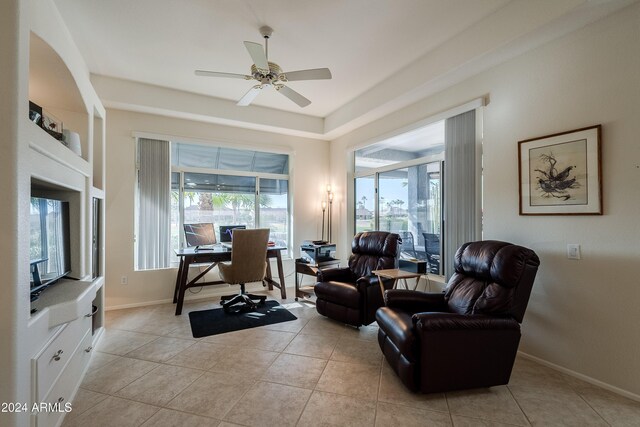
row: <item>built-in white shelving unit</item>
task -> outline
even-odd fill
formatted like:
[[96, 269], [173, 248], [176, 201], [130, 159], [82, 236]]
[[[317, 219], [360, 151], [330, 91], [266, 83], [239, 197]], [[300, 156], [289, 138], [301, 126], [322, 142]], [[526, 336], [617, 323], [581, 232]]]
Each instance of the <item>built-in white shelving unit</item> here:
[[[28, 323], [28, 345], [31, 362], [31, 403], [63, 403], [72, 400], [87, 369], [93, 350], [104, 331], [104, 307], [105, 175], [105, 111], [85, 74], [79, 82], [75, 52], [69, 53], [69, 45], [58, 40], [50, 45], [42, 34], [32, 29], [30, 40], [29, 100], [43, 108], [44, 114], [52, 114], [63, 123], [63, 127], [80, 135], [80, 152], [74, 151], [45, 131], [35, 123], [29, 123], [24, 134], [28, 144], [32, 197], [43, 197], [67, 202], [69, 214], [70, 273], [55, 284], [47, 288], [31, 304]], [[59, 426], [65, 414], [61, 412], [31, 414], [31, 426], [36, 427]], [[31, 238], [25, 231], [25, 239]]]

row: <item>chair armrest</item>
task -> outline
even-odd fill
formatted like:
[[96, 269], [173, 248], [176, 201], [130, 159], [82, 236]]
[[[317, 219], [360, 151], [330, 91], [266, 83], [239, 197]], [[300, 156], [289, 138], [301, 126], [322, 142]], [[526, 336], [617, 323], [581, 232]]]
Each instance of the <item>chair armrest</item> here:
[[353, 282], [353, 274], [348, 267], [342, 267], [344, 268], [319, 269], [317, 273], [317, 281], [320, 282], [336, 281], [341, 282]]
[[385, 305], [392, 308], [398, 308], [415, 313], [418, 312], [449, 312], [448, 307], [444, 299], [444, 293], [428, 293], [410, 290], [396, 289], [386, 290], [384, 295]]
[[[356, 286], [359, 292], [365, 292], [367, 288], [374, 286], [378, 288], [380, 287], [380, 282], [378, 276], [374, 275], [370, 275], [366, 276], [359, 277], [356, 281]], [[390, 289], [394, 281], [391, 279], [382, 278], [383, 285], [385, 289]]]
[[416, 328], [422, 331], [436, 331], [459, 330], [520, 330], [520, 325], [516, 320], [511, 318], [497, 318], [475, 315], [466, 315], [454, 313], [428, 313], [424, 312], [415, 314], [411, 317]]

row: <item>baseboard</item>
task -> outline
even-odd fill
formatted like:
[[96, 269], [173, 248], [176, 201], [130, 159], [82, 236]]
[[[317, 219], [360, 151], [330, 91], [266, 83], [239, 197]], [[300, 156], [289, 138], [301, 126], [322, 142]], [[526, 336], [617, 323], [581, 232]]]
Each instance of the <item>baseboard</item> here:
[[533, 361], [581, 380], [591, 384], [636, 401], [640, 402], [640, 395], [628, 391], [617, 387], [566, 368], [547, 361], [545, 360], [518, 350], [519, 355], [525, 358]]
[[[121, 309], [136, 308], [157, 305], [172, 303], [174, 298], [168, 298], [166, 299], [156, 300], [110, 306], [105, 307], [105, 311], [119, 310]], [[203, 300], [218, 297], [224, 295], [232, 294], [235, 292], [239, 292], [239, 288], [233, 289], [227, 288], [224, 290], [219, 290], [208, 293], [204, 295], [198, 295], [200, 294], [189, 296], [185, 295], [184, 302]], [[266, 289], [266, 288], [258, 284], [254, 286], [247, 286], [247, 292], [259, 292]], [[295, 293], [295, 289], [286, 287], [287, 295], [293, 297]], [[277, 288], [274, 287], [274, 291], [280, 292]]]

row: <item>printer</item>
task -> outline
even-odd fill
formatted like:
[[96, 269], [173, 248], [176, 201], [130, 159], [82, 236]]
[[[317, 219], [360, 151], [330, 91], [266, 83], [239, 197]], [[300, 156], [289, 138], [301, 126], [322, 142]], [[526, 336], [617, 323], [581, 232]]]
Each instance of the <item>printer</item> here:
[[301, 255], [302, 259], [311, 264], [318, 265], [328, 261], [333, 261], [334, 259], [332, 255], [336, 250], [336, 244], [328, 243], [322, 243], [311, 241], [304, 241], [301, 247]]

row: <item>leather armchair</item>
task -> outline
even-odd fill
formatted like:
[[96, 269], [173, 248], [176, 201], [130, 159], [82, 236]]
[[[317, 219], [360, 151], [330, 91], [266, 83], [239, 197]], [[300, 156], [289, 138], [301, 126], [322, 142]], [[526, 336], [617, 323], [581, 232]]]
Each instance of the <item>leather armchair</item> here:
[[[318, 271], [317, 280], [314, 290], [317, 298], [316, 305], [318, 313], [336, 320], [358, 327], [362, 325], [367, 325], [375, 321], [375, 311], [384, 304], [377, 276], [370, 274], [373, 270], [398, 268], [401, 240], [398, 234], [377, 231], [375, 232], [362, 232], [357, 234], [352, 241], [352, 253], [348, 262], [348, 267], [328, 269]], [[384, 282], [386, 288], [393, 286], [391, 281]]]
[[385, 358], [405, 385], [411, 390], [427, 393], [508, 384], [521, 335], [520, 328], [539, 263], [537, 255], [529, 249], [508, 243], [495, 241], [465, 243], [456, 253], [454, 263], [455, 270], [443, 293], [427, 293], [405, 290], [389, 290], [385, 292], [385, 306], [376, 311], [376, 319], [379, 325], [378, 341]]

